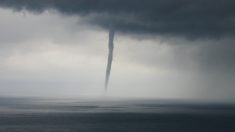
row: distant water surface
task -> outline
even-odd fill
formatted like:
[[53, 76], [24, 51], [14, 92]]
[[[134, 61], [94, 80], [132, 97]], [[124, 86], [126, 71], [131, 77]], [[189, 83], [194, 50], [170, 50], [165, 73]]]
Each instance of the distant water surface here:
[[230, 104], [216, 104], [194, 103], [148, 100], [126, 100], [88, 99], [73, 99], [67, 100], [45, 99], [15, 98], [0, 98], [0, 132], [235, 132], [235, 106]]

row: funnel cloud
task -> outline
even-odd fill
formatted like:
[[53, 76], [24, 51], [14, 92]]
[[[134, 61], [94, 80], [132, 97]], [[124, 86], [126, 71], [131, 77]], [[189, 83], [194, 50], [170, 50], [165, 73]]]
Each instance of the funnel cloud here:
[[[108, 90], [108, 96], [176, 99], [187, 99], [207, 101], [235, 102], [235, 63], [234, 59], [235, 53], [235, 0], [229, 0], [110, 0], [0, 0], [0, 74], [0, 96], [59, 96], [76, 97], [80, 95], [100, 96], [104, 96], [104, 89]], [[114, 36], [118, 44], [115, 48], [115, 59], [117, 63], [111, 74], [114, 46]]]
[[106, 71], [105, 84], [105, 91], [107, 91], [109, 81], [111, 69], [112, 66], [113, 54], [114, 42], [113, 44], [115, 32], [113, 27], [111, 25], [110, 27], [109, 34], [108, 51], [109, 49], [108, 58]]

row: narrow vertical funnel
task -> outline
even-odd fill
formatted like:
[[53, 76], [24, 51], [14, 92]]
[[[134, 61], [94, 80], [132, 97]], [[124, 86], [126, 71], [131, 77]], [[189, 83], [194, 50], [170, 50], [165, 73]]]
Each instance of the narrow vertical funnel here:
[[114, 43], [113, 44], [115, 32], [113, 27], [111, 26], [110, 25], [109, 31], [109, 35], [108, 50], [109, 50], [108, 53], [108, 57], [106, 70], [105, 85], [105, 91], [107, 91], [109, 82], [110, 75], [112, 64], [113, 57], [113, 53]]

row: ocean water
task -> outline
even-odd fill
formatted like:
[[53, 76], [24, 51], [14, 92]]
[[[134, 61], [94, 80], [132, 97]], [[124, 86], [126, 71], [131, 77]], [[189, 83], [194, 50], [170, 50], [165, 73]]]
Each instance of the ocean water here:
[[217, 104], [195, 103], [148, 100], [113, 100], [81, 99], [59, 100], [46, 99], [14, 98], [0, 98], [0, 132], [235, 132], [235, 106], [230, 104]]

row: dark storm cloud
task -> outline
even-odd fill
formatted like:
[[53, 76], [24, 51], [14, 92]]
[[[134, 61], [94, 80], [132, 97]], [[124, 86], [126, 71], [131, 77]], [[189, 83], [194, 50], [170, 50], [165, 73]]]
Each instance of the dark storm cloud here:
[[[230, 72], [230, 69], [235, 69], [235, 61], [233, 61], [235, 50], [233, 44], [235, 40], [231, 39], [235, 36], [235, 0], [0, 0], [0, 6], [6, 8], [10, 8], [16, 11], [20, 11], [25, 9], [39, 14], [45, 10], [54, 9], [65, 15], [78, 15], [84, 17], [84, 20], [89, 22], [91, 24], [97, 25], [106, 29], [110, 24], [115, 25], [115, 31], [119, 32], [151, 35], [167, 35], [167, 38], [163, 37], [164, 41], [167, 40], [169, 43], [176, 44], [198, 45], [199, 49], [198, 53], [191, 55], [204, 67], [216, 69], [226, 69]], [[168, 35], [177, 37], [182, 37], [198, 39], [197, 41], [187, 41], [178, 42], [169, 40]], [[210, 44], [206, 44], [199, 40], [202, 38], [208, 38]]]
[[8, 7], [17, 10], [27, 9], [36, 12], [41, 12], [47, 9], [55, 9], [65, 14], [72, 15], [88, 16], [91, 23], [107, 28], [110, 23], [113, 23], [118, 31], [130, 33], [145, 33], [165, 35], [172, 35], [195, 38], [207, 37], [212, 38], [212, 37], [235, 36], [235, 0], [0, 0], [0, 5], [3, 7]]

